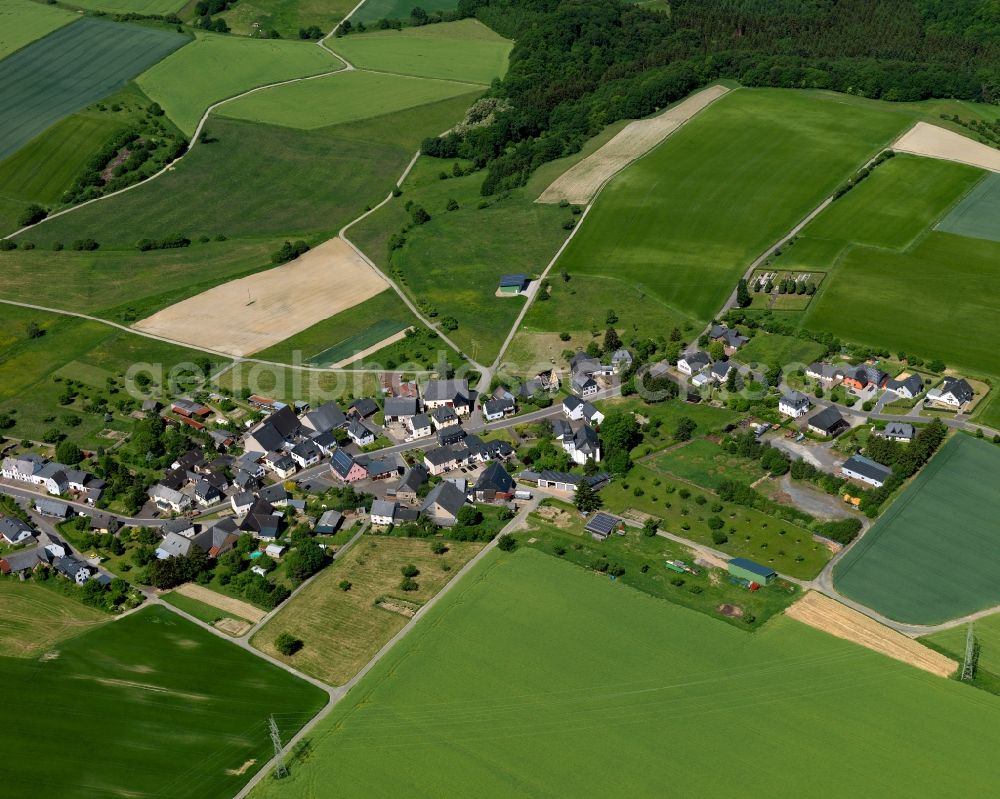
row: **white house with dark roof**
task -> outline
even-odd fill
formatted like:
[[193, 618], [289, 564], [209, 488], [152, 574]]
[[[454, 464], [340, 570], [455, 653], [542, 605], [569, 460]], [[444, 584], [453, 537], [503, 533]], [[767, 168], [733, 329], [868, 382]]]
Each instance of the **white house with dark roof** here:
[[290, 458], [297, 464], [299, 468], [306, 468], [319, 462], [322, 457], [322, 452], [319, 446], [313, 440], [306, 440], [293, 447], [289, 454]]
[[406, 423], [412, 437], [419, 438], [429, 436], [433, 433], [431, 420], [426, 414], [420, 413], [412, 416], [408, 418]]
[[814, 362], [807, 367], [806, 372], [806, 376], [814, 380], [820, 381], [825, 387], [830, 387], [842, 380], [844, 376], [844, 372], [843, 368], [834, 366], [826, 362]]
[[783, 394], [779, 400], [779, 412], [784, 415], [794, 418], [798, 418], [804, 414], [809, 410], [810, 404], [808, 397], [804, 394], [794, 390], [787, 393]]
[[874, 435], [895, 441], [908, 442], [914, 437], [914, 428], [912, 424], [899, 422], [889, 422], [883, 430], [875, 430]]
[[396, 502], [388, 500], [375, 499], [372, 504], [370, 511], [370, 520], [372, 525], [378, 527], [385, 527], [393, 524], [397, 506]]
[[678, 371], [686, 375], [690, 376], [699, 372], [710, 364], [711, 360], [707, 353], [700, 351], [695, 351], [681, 356], [677, 362], [677, 367]]
[[569, 395], [562, 401], [562, 410], [567, 419], [574, 421], [578, 421], [583, 419], [584, 401], [573, 395]]
[[9, 544], [13, 545], [25, 542], [34, 537], [34, 530], [29, 525], [17, 518], [3, 515], [0, 519], [0, 536]]
[[419, 400], [415, 397], [386, 397], [384, 401], [384, 420], [386, 423], [403, 422], [419, 413]]
[[974, 399], [974, 390], [964, 378], [946, 377], [940, 385], [927, 393], [928, 400], [944, 404], [954, 408], [961, 409]]
[[575, 463], [583, 465], [590, 459], [598, 463], [601, 459], [600, 443], [597, 432], [587, 424], [583, 424], [574, 432], [572, 436], [564, 437], [561, 442], [563, 448]]
[[430, 410], [445, 406], [453, 408], [458, 415], [466, 415], [471, 412], [473, 403], [467, 379], [448, 379], [446, 380], [429, 380], [422, 390], [422, 394], [425, 407]]
[[191, 502], [191, 498], [176, 490], [159, 484], [151, 486], [147, 493], [150, 499], [158, 506], [162, 509], [166, 509], [176, 512], [182, 512], [190, 506]]
[[903, 380], [891, 379], [886, 383], [886, 390], [894, 392], [899, 397], [906, 399], [914, 399], [923, 392], [923, 381], [919, 374], [911, 374]]
[[347, 433], [350, 439], [358, 446], [363, 447], [374, 443], [376, 439], [376, 435], [366, 424], [359, 420], [353, 420], [348, 424]]

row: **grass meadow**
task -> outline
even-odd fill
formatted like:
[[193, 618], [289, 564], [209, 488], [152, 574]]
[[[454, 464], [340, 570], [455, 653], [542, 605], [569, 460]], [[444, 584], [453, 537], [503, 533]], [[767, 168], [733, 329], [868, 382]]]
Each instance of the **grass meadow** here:
[[[256, 648], [332, 685], [343, 684], [356, 674], [386, 642], [408, 622], [409, 617], [376, 605], [382, 600], [421, 605], [433, 597], [467, 561], [483, 548], [483, 543], [447, 541], [448, 551], [441, 555], [432, 554], [430, 540], [366, 535], [347, 553], [318, 577], [291, 602], [284, 606], [251, 640]], [[281, 654], [274, 646], [274, 640], [285, 631], [304, 641], [303, 649], [290, 657]], [[401, 591], [401, 569], [412, 563], [420, 572], [414, 579], [420, 588], [411, 592]], [[347, 592], [339, 585], [345, 579], [352, 584]]]
[[22, 237], [44, 246], [91, 236], [105, 249], [133, 249], [139, 238], [160, 238], [180, 231], [194, 240], [202, 236], [258, 239], [268, 235], [268, 253], [277, 250], [284, 238], [310, 237], [314, 243], [329, 237], [360, 212], [386, 196], [423, 137], [446, 128], [461, 117], [471, 98], [470, 94], [378, 118], [313, 130], [300, 130], [213, 117], [208, 127], [213, 143], [197, 146], [172, 172], [132, 191], [47, 222]]
[[126, 82], [190, 41], [189, 37], [172, 31], [117, 23], [90, 17], [83, 17], [71, 25], [67, 25], [0, 62], [0, 130], [5, 131], [0, 146], [0, 159], [9, 156], [59, 120], [112, 92]]
[[997, 519], [1000, 515], [1000, 495], [995, 480], [983, 480], [983, 476], [1000, 474], [1000, 447], [957, 433], [940, 450], [912, 483], [833, 570], [836, 589], [891, 618], [914, 624], [936, 624], [1000, 603], [1000, 589], [996, 577], [1000, 568]]
[[[985, 670], [1000, 678], [1000, 614], [995, 614], [974, 621], [974, 634], [979, 646], [977, 665], [980, 670]], [[966, 648], [967, 625], [961, 625], [927, 636], [924, 640], [954, 656], [960, 662], [964, 660]]]
[[6, 0], [0, 8], [0, 60], [14, 52], [59, 28], [77, 19], [77, 15], [64, 9], [45, 5], [28, 0]]
[[296, 38], [300, 29], [315, 25], [328, 32], [349, 13], [356, 4], [355, 0], [242, 0], [220, 15], [228, 23], [234, 33], [249, 35], [254, 32], [254, 22], [266, 30], [274, 28], [285, 38]]
[[34, 658], [44, 653], [63, 639], [78, 635], [96, 626], [111, 620], [111, 615], [85, 605], [77, 598], [67, 596], [36, 582], [23, 583], [15, 577], [0, 577], [0, 662], [4, 658]]
[[221, 116], [295, 128], [312, 129], [380, 116], [466, 94], [477, 88], [473, 84], [391, 75], [354, 70], [262, 91], [225, 105], [218, 110]]
[[953, 208], [947, 216], [938, 223], [935, 229], [956, 234], [995, 241], [1000, 241], [1000, 226], [996, 223], [1000, 216], [1000, 174], [991, 173], [986, 175], [978, 185]]
[[795, 363], [809, 364], [821, 356], [825, 348], [814, 341], [781, 335], [764, 334], [759, 331], [741, 348], [736, 356], [740, 362], [785, 365]]
[[[326, 703], [325, 693], [188, 622], [164, 608], [152, 607], [58, 643], [58, 653], [50, 659], [0, 659], [7, 694], [5, 705], [20, 723], [5, 726], [0, 739], [8, 757], [4, 772], [5, 797], [36, 797], [41, 793], [68, 798], [117, 795], [212, 799], [232, 796], [272, 753], [266, 720], [272, 712], [286, 740]], [[40, 772], [36, 763], [39, 740], [59, 740], [59, 755]], [[41, 697], [58, 696], [58, 709], [39, 713]]]
[[187, 0], [72, 0], [72, 5], [100, 12], [113, 13], [132, 13], [148, 15], [165, 15], [177, 12], [186, 4]]
[[707, 320], [719, 309], [749, 263], [796, 224], [854, 170], [904, 128], [907, 120], [879, 110], [853, 107], [786, 90], [740, 89], [720, 99], [659, 146], [620, 174], [603, 190], [583, 227], [556, 265], [572, 274], [613, 272], [620, 278], [700, 320]]
[[[757, 633], [748, 633], [524, 547], [513, 554], [491, 553], [311, 732], [305, 757], [292, 760], [290, 778], [264, 781], [252, 794], [255, 799], [296, 799], [323, 795], [334, 780], [343, 797], [439, 796], [445, 779], [449, 795], [487, 797], [592, 796], [625, 797], [671, 795], [719, 798], [732, 796], [734, 790], [798, 797], [819, 784], [825, 797], [849, 799], [862, 795], [926, 795], [929, 786], [954, 796], [989, 792], [996, 780], [991, 756], [999, 742], [1000, 701], [779, 616]], [[927, 719], [934, 719], [934, 736], [927, 736]]]
[[[257, 358], [293, 363], [298, 357], [302, 363], [311, 363], [315, 361], [320, 365], [335, 362], [372, 345], [411, 324], [415, 324], [416, 320], [391, 288], [349, 309], [343, 311], [275, 345], [255, 354]], [[393, 329], [366, 343], [369, 331], [376, 327], [387, 330], [384, 323], [392, 323]], [[340, 348], [349, 342], [361, 342], [337, 358], [338, 352], [331, 353], [332, 348]]]
[[[542, 271], [567, 235], [561, 224], [571, 216], [566, 209], [535, 204], [519, 189], [505, 198], [490, 198], [481, 209], [479, 189], [483, 175], [476, 173], [462, 177], [451, 177], [452, 162], [421, 157], [403, 186], [403, 195], [350, 229], [347, 236], [381, 267], [400, 273], [402, 285], [412, 296], [437, 310], [438, 318], [453, 317], [459, 326], [447, 334], [480, 363], [493, 360], [524, 302], [523, 298], [496, 298], [495, 293], [501, 275], [514, 272], [536, 275]], [[432, 220], [420, 226], [412, 225], [404, 204], [409, 201], [426, 208]], [[390, 263], [388, 237], [406, 228], [404, 247], [393, 252]], [[457, 200], [458, 210], [446, 210], [450, 199]]]
[[688, 482], [713, 490], [717, 489], [720, 483], [729, 480], [736, 480], [749, 485], [764, 476], [765, 472], [756, 461], [752, 461], [728, 453], [718, 444], [703, 437], [670, 449], [655, 458], [648, 464], [658, 471], [662, 471]]
[[430, 13], [454, 10], [457, 6], [457, 0], [368, 0], [352, 14], [351, 21], [355, 23], [361, 22], [367, 25], [382, 19], [408, 19], [414, 7], [419, 7]]
[[430, 78], [437, 78], [488, 85], [494, 78], [502, 77], [506, 71], [508, 55], [513, 44], [474, 19], [464, 19], [459, 21], [404, 29], [400, 31], [390, 30], [351, 35], [330, 41], [330, 46], [358, 68]]
[[341, 67], [341, 62], [313, 43], [298, 41], [247, 39], [228, 35], [199, 32], [191, 44], [147, 70], [136, 80], [140, 86], [188, 136], [192, 135], [205, 110], [213, 103], [241, 93], [252, 88], [284, 80], [333, 71]]
[[314, 407], [328, 400], [334, 400], [344, 403], [357, 398], [374, 396], [379, 388], [376, 373], [315, 370], [308, 370], [289, 367], [277, 367], [255, 363], [240, 363], [219, 376], [214, 385], [237, 393], [244, 388], [249, 388], [251, 392], [288, 402], [303, 400], [310, 402]]

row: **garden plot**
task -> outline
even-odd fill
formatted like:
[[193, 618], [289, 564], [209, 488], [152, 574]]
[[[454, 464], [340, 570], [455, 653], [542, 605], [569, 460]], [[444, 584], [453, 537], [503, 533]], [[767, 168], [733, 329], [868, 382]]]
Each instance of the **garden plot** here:
[[137, 330], [210, 350], [241, 356], [253, 353], [277, 343], [341, 311], [373, 297], [387, 287], [385, 279], [364, 261], [358, 253], [341, 239], [331, 239], [290, 263], [218, 286], [167, 308], [133, 325]]
[[557, 203], [563, 201], [580, 204], [589, 203], [604, 184], [608, 180], [633, 161], [650, 151], [701, 110], [728, 91], [724, 86], [716, 85], [697, 92], [666, 111], [652, 118], [632, 122], [601, 148], [575, 165], [554, 181], [538, 198], [539, 203]]

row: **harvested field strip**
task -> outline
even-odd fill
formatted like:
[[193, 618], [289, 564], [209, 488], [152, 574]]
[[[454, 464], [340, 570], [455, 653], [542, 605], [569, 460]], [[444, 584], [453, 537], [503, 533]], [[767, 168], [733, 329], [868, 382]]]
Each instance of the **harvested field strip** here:
[[85, 16], [0, 62], [0, 130], [4, 131], [0, 146], [0, 159], [10, 155], [58, 120], [105, 96], [170, 53], [188, 43], [190, 38], [171, 31], [121, 24]]
[[815, 628], [942, 677], [949, 677], [956, 669], [958, 665], [955, 661], [930, 649], [900, 633], [822, 594], [810, 592], [785, 611], [786, 615]]
[[604, 184], [608, 180], [630, 163], [654, 148], [692, 117], [728, 91], [727, 87], [716, 85], [697, 92], [655, 117], [631, 122], [612, 139], [597, 151], [575, 165], [553, 182], [538, 198], [538, 202], [555, 203], [566, 200], [572, 203], [583, 204], [589, 203]]
[[375, 322], [369, 327], [343, 340], [331, 347], [313, 356], [307, 361], [310, 365], [327, 366], [338, 363], [346, 359], [355, 360], [362, 351], [366, 352], [374, 346], [388, 345], [387, 338], [399, 332], [406, 327], [407, 323], [392, 319], [382, 319]]
[[1000, 174], [989, 174], [934, 228], [938, 230], [965, 236], [1000, 241]]
[[217, 608], [240, 619], [244, 619], [255, 623], [264, 618], [266, 612], [246, 602], [219, 593], [199, 585], [191, 583], [186, 583], [175, 589], [176, 593], [186, 596]]
[[897, 151], [935, 158], [960, 162], [995, 172], [1000, 171], [1000, 151], [955, 132], [923, 122], [918, 122], [891, 145]]
[[289, 263], [218, 286], [167, 308], [135, 324], [136, 329], [185, 343], [239, 356], [249, 355], [276, 343], [328, 317], [378, 294], [386, 288], [386, 282], [342, 239], [331, 239]]

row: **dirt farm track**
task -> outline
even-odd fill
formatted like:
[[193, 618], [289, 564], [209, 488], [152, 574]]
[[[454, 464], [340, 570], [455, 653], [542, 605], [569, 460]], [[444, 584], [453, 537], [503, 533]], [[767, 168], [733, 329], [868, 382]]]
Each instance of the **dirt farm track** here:
[[132, 325], [135, 329], [175, 341], [239, 356], [245, 356], [264, 349], [373, 296], [387, 288], [386, 281], [343, 240], [336, 238], [323, 243], [292, 262], [215, 287], [162, 310]]

